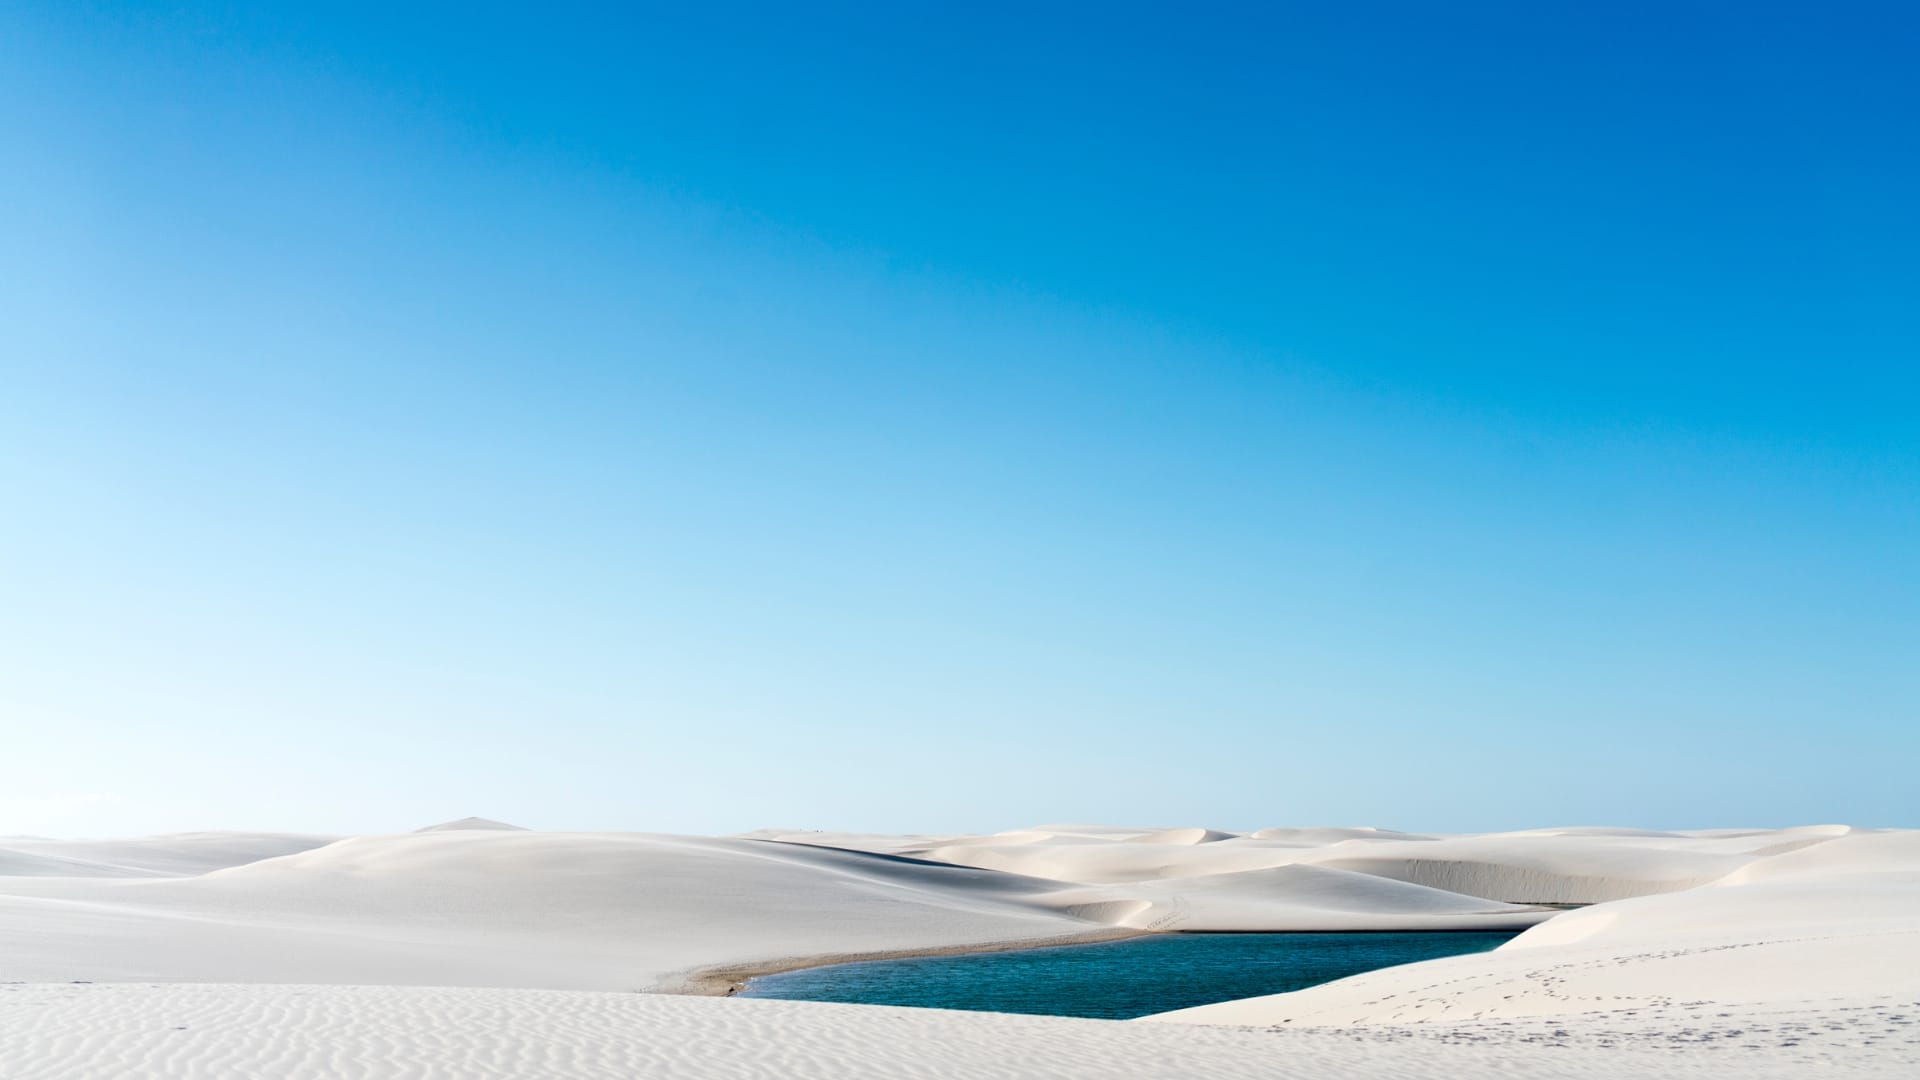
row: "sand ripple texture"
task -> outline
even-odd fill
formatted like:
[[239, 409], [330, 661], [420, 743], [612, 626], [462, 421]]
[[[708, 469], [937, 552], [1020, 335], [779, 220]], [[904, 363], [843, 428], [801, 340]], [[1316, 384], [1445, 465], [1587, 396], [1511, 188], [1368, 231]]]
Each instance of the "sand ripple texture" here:
[[1601, 1036], [1557, 1037], [1545, 1028], [1491, 1027], [1443, 1035], [1373, 1029], [1356, 1032], [1259, 1030], [786, 1002], [727, 1000], [616, 993], [453, 988], [94, 984], [66, 985], [0, 985], [0, 1075], [10, 1080], [90, 1080], [94, 1078], [488, 1078], [832, 1078], [1061, 1077], [1108, 1078], [1366, 1077], [1370, 1080], [1441, 1076], [1503, 1077], [1908, 1076], [1913, 1063], [1898, 1052], [1850, 1056], [1838, 1071], [1826, 1053], [1670, 1041], [1657, 1049], [1623, 1049]]

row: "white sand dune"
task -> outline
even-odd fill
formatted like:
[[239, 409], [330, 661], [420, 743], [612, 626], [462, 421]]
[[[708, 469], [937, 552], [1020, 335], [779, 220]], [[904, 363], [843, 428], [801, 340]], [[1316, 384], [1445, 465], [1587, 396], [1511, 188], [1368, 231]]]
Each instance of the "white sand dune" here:
[[0, 885], [1, 979], [247, 981], [504, 986], [579, 989], [640, 989], [668, 985], [690, 968], [808, 957], [1061, 938], [1105, 928], [1031, 901], [1054, 885], [991, 872], [843, 850], [744, 840], [460, 829], [353, 839], [189, 878], [164, 880], [6, 879]]
[[1807, 1076], [1908, 1077], [1910, 1063], [1880, 1048], [1899, 1033], [1882, 1015], [1844, 1021], [1818, 1039], [1798, 1041], [1772, 1017], [1758, 1017], [1746, 1042], [1702, 1043], [1665, 1031], [1643, 1046], [1620, 1046], [1617, 1031], [1564, 1024], [1516, 1028], [1518, 1035], [1462, 1043], [1430, 1031], [1272, 1031], [808, 1003], [527, 990], [365, 987], [68, 985], [0, 987], [0, 1061], [9, 1080], [209, 1080], [216, 1077], [272, 1077], [276, 1080], [445, 1080], [559, 1078], [574, 1080], [984, 1080], [1013, 1077], [1142, 1080], [1329, 1078], [1408, 1080], [1457, 1075], [1497, 1080], [1725, 1077], [1796, 1079]]
[[1661, 837], [1559, 834], [1477, 836], [1406, 842], [1342, 842], [1304, 855], [1305, 861], [1472, 895], [1518, 903], [1588, 904], [1705, 885], [1744, 865], [1751, 856], [1678, 846]]
[[1205, 843], [1140, 843], [1140, 836], [1157, 835], [1152, 833], [1108, 839], [1025, 831], [1003, 841], [1003, 837], [986, 837], [945, 843], [906, 852], [935, 860], [1078, 884], [1112, 884], [1220, 874], [1268, 868], [1300, 861], [1309, 848], [1236, 836]]
[[1601, 1013], [1627, 1019], [1649, 1010], [1671, 1010], [1687, 1002], [1710, 1003], [1713, 1009], [1763, 1007], [1846, 1012], [1920, 1002], [1920, 833], [1848, 831], [1811, 846], [1759, 843], [1752, 850], [1774, 850], [1701, 887], [1602, 904], [1561, 915], [1523, 934], [1493, 953], [1432, 961], [1374, 972], [1289, 994], [1210, 1005], [1154, 1017], [1199, 1023], [1325, 1025], [1445, 1023]]
[[1192, 845], [1215, 842], [1234, 838], [1238, 834], [1202, 828], [1177, 828], [1152, 832], [1127, 838], [1125, 842], [1151, 844]]
[[[945, 845], [929, 849], [872, 838], [803, 834], [801, 843], [623, 834], [540, 833], [468, 820], [413, 833], [348, 839], [320, 846], [318, 837], [153, 838], [112, 847], [127, 872], [111, 878], [37, 865], [36, 876], [0, 877], [0, 979], [429, 984], [572, 989], [656, 989], [683, 986], [697, 969], [755, 970], [813, 959], [1088, 937], [1118, 930], [1317, 930], [1523, 928], [1546, 916], [1541, 912], [1335, 868], [1272, 865], [1264, 848], [1233, 856], [1246, 839], [1206, 831], [1092, 830], [1069, 840], [1013, 846], [1038, 852], [1044, 877], [942, 862]], [[1135, 861], [1133, 880], [1089, 888], [1067, 876], [1083, 867], [1056, 854], [1063, 847], [1092, 860]], [[153, 867], [181, 864], [190, 855], [219, 868], [191, 877], [156, 878]], [[856, 849], [854, 843], [913, 851], [915, 856]], [[999, 851], [998, 845], [961, 845], [962, 852]]]
[[[1053, 825], [973, 838], [776, 831], [731, 838], [528, 831], [481, 818], [416, 832], [344, 839], [282, 834], [190, 834], [122, 841], [0, 841], [0, 984], [0, 1048], [0, 1071], [10, 1076], [418, 1075], [987, 1076], [1567, 1075], [1789, 1075], [1841, 1065], [1845, 1075], [1911, 1075], [1920, 1065], [1912, 1024], [1920, 1014], [1920, 833], [1827, 827], [1689, 832], [1570, 828], [1458, 837], [1343, 828], [1219, 830]], [[1291, 994], [1224, 1003], [1128, 1024], [756, 1002], [686, 1001], [598, 991], [708, 989], [753, 972], [830, 959], [1064, 940], [1139, 931], [1420, 929], [1533, 926], [1498, 951], [1390, 969]], [[1509, 900], [1600, 903], [1558, 915]], [[1281, 1036], [1204, 1025], [1282, 1027]]]
[[764, 840], [884, 854], [899, 854], [918, 853], [939, 845], [961, 841], [963, 837], [949, 836], [848, 833], [813, 830], [763, 829], [737, 835], [733, 838]]
[[63, 840], [24, 837], [0, 838], [0, 879], [9, 876], [138, 877], [186, 876], [307, 850], [331, 843], [336, 837], [307, 834], [203, 832], [120, 840]]
[[[875, 850], [1082, 886], [1035, 898], [1035, 903], [1115, 926], [1151, 931], [1346, 931], [1467, 929], [1523, 929], [1553, 913], [1332, 867], [1305, 866], [1301, 860], [1313, 851], [1301, 839], [1266, 841], [1226, 831], [1197, 828], [1147, 829], [1069, 825], [1038, 827], [984, 837], [928, 838], [918, 846], [896, 838], [838, 835], [801, 837], [801, 842]], [[1312, 830], [1324, 842], [1341, 843], [1369, 830]]]
[[1562, 830], [1452, 837], [1416, 836], [1355, 829], [1266, 830], [1246, 836], [1198, 830], [1120, 832], [1102, 836], [1081, 828], [1070, 832], [1038, 829], [899, 850], [940, 861], [1083, 884], [1114, 884], [1233, 873], [1298, 864], [1314, 864], [1509, 904], [1584, 904], [1694, 887], [1712, 882], [1752, 860], [1767, 844], [1783, 848], [1821, 842], [1826, 836], [1747, 834], [1734, 838], [1607, 830]]
[[1118, 895], [1138, 903], [1114, 921], [1116, 925], [1143, 930], [1232, 932], [1286, 930], [1314, 932], [1400, 930], [1520, 929], [1547, 920], [1554, 912], [1491, 902], [1469, 896], [1340, 869], [1309, 865], [1286, 865], [1262, 869], [1060, 892], [1042, 900], [1072, 904], [1112, 901]]
[[1414, 840], [1435, 839], [1439, 837], [1368, 827], [1272, 827], [1258, 830], [1247, 835], [1254, 839], [1307, 847], [1319, 847], [1346, 840]]
[[1718, 881], [1715, 885], [1736, 885], [1770, 881], [1811, 880], [1837, 880], [1859, 878], [1911, 880], [1920, 873], [1920, 831], [1908, 830], [1865, 831], [1847, 830], [1815, 843], [1798, 844], [1751, 862]]
[[481, 817], [470, 816], [420, 828], [417, 832], [429, 832], [475, 830], [508, 831], [526, 831], [523, 827]]

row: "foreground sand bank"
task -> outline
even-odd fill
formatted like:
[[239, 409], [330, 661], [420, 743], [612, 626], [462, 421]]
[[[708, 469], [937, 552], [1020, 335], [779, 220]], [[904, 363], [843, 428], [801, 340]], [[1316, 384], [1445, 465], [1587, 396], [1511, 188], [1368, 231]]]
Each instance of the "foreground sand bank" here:
[[1741, 1037], [1703, 1041], [1679, 1017], [1668, 1027], [1537, 1020], [1481, 1029], [1266, 1030], [784, 1002], [584, 992], [376, 987], [68, 985], [0, 987], [0, 1059], [10, 1080], [197, 1080], [237, 1076], [300, 1080], [470, 1080], [478, 1078], [605, 1080], [946, 1080], [950, 1078], [1080, 1078], [1084, 1080], [1270, 1080], [1311, 1077], [1327, 1080], [1410, 1080], [1448, 1075], [1520, 1080], [1721, 1077], [1909, 1077], [1917, 1047], [1885, 1013], [1740, 1014]]

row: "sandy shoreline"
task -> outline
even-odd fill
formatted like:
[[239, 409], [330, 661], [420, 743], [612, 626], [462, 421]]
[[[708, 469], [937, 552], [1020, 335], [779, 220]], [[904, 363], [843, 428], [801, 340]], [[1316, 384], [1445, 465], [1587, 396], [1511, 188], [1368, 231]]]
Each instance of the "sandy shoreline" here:
[[1049, 938], [1014, 940], [967, 945], [940, 946], [776, 959], [711, 967], [694, 971], [647, 992], [674, 995], [714, 997], [732, 996], [744, 990], [748, 982], [758, 977], [806, 969], [860, 962], [1015, 951], [1050, 947], [1093, 944], [1150, 936], [1155, 932], [1122, 928], [1112, 928]]

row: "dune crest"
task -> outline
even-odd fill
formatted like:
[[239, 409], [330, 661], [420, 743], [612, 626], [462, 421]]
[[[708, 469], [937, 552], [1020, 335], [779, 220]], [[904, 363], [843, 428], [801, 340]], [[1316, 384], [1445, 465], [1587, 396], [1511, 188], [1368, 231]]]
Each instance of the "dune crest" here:
[[426, 833], [431, 832], [474, 830], [491, 831], [527, 831], [524, 827], [476, 816], [470, 816], [420, 828], [416, 832]]
[[[1147, 1019], [1196, 1023], [1328, 1026], [1434, 1024], [1604, 1012], [1625, 1018], [1664, 1012], [1710, 1030], [1715, 1020], [1702, 1009], [1824, 1009], [1867, 1014], [1920, 993], [1920, 832], [1819, 829], [1656, 838], [1667, 851], [1708, 851], [1714, 860], [1738, 859], [1738, 867], [1716, 878], [1566, 912], [1534, 927], [1492, 953], [1431, 961], [1372, 972], [1288, 994], [1203, 1006]], [[1593, 855], [1598, 875], [1575, 875], [1575, 852], [1555, 852], [1561, 880], [1620, 880], [1626, 855], [1616, 846]], [[1681, 863], [1648, 857], [1634, 880], [1653, 880]], [[1745, 855], [1730, 854], [1728, 840], [1737, 840]], [[1584, 834], [1597, 841], [1620, 832]], [[1702, 1007], [1673, 1011], [1689, 1001]]]

